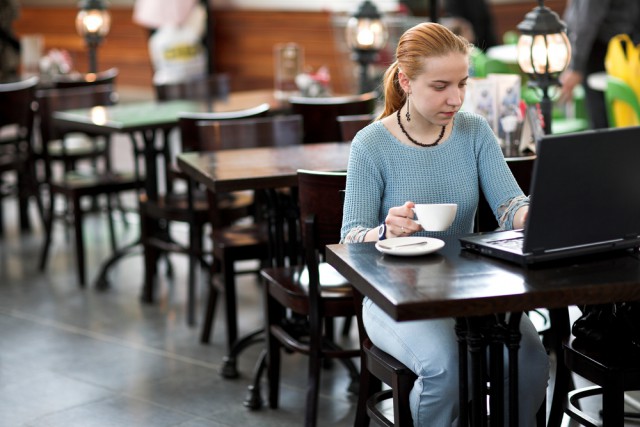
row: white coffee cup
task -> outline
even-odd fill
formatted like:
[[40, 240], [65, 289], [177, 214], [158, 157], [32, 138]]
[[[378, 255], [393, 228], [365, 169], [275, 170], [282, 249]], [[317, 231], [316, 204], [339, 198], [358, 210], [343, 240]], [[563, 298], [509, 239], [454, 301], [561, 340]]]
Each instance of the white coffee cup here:
[[448, 229], [454, 221], [457, 210], [457, 204], [453, 203], [445, 203], [441, 204], [415, 204], [413, 210], [415, 215], [414, 219], [427, 231], [444, 231]]

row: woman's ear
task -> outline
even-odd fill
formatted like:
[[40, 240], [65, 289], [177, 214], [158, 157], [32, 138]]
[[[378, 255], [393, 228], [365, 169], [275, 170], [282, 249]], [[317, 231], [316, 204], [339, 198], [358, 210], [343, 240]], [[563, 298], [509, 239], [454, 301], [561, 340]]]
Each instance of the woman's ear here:
[[406, 93], [410, 93], [410, 81], [408, 77], [400, 70], [398, 70], [398, 81], [401, 87], [405, 92]]

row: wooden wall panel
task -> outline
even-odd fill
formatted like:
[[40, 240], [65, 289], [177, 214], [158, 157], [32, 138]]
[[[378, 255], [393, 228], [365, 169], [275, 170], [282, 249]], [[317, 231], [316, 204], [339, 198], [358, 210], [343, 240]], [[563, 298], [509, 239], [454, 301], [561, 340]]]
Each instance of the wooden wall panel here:
[[[132, 8], [117, 8], [110, 11], [112, 15], [112, 25], [110, 33], [98, 49], [97, 58], [99, 68], [104, 69], [116, 66], [121, 71], [118, 80], [120, 84], [132, 86], [142, 86], [151, 87], [152, 72], [147, 47], [147, 39], [146, 30], [133, 23], [131, 18]], [[76, 8], [66, 7], [22, 7], [20, 17], [14, 27], [17, 35], [38, 33], [44, 36], [45, 50], [56, 48], [66, 50], [70, 53], [76, 68], [80, 71], [86, 71], [88, 67], [88, 57], [86, 48], [82, 39], [76, 32], [75, 25]]]
[[[214, 38], [214, 66], [216, 70], [231, 73], [233, 90], [273, 88], [273, 48], [276, 43], [296, 42], [304, 48], [306, 65], [314, 69], [324, 65], [329, 66], [334, 91], [344, 93], [354, 91], [357, 85], [355, 67], [346, 48], [337, 44], [343, 38], [334, 31], [330, 12], [312, 12], [249, 10], [212, 10]], [[152, 72], [147, 46], [147, 31], [131, 21], [132, 9], [126, 7], [112, 8], [112, 27], [110, 33], [98, 51], [98, 63], [100, 68], [118, 67], [120, 71], [119, 83], [124, 85], [151, 88]], [[75, 32], [75, 16], [78, 10], [73, 7], [22, 7], [21, 15], [14, 27], [18, 35], [33, 33], [44, 34], [46, 49], [61, 48], [69, 51], [79, 71], [86, 70], [88, 60], [84, 42]], [[513, 29], [537, 3], [532, 2], [498, 3], [492, 5], [498, 35]], [[566, 0], [548, 0], [545, 4], [560, 14], [564, 11]]]

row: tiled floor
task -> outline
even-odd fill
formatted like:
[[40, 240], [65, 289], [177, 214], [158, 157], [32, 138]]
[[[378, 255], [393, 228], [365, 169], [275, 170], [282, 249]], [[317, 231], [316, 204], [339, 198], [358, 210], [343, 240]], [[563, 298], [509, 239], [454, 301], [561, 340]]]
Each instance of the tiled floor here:
[[[49, 265], [45, 274], [38, 271], [37, 264], [42, 238], [39, 226], [30, 234], [19, 235], [13, 226], [15, 218], [8, 217], [7, 235], [0, 241], [0, 427], [175, 426], [302, 426], [304, 403], [304, 379], [306, 375], [306, 358], [294, 355], [285, 356], [280, 410], [248, 411], [242, 403], [251, 380], [253, 365], [258, 355], [258, 348], [252, 348], [240, 357], [240, 379], [224, 380], [218, 373], [225, 347], [222, 316], [217, 316], [212, 344], [199, 344], [199, 329], [186, 326], [185, 305], [185, 258], [176, 256], [172, 259], [175, 272], [174, 281], [163, 280], [157, 304], [147, 306], [139, 301], [142, 262], [140, 254], [126, 258], [110, 274], [111, 288], [101, 292], [92, 285], [80, 290], [75, 279], [71, 244], [62, 225], [57, 227]], [[353, 424], [354, 398], [347, 393], [348, 377], [342, 366], [338, 364], [325, 372], [320, 401], [321, 409], [320, 425], [347, 426]], [[239, 278], [241, 332], [251, 332], [261, 324], [260, 290], [254, 275], [246, 275]], [[101, 260], [110, 254], [104, 217], [88, 218], [88, 273], [94, 278]], [[127, 232], [119, 223], [122, 237], [132, 239], [136, 235], [134, 223]], [[198, 300], [203, 301], [205, 293], [203, 288]], [[5, 203], [6, 208], [13, 210], [13, 204]]]

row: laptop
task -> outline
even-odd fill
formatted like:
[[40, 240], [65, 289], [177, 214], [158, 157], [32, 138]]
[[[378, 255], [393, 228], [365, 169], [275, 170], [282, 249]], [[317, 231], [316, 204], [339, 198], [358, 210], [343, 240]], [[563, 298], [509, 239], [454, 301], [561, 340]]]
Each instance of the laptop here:
[[544, 135], [537, 143], [537, 158], [534, 165], [531, 186], [531, 202], [525, 230], [517, 230], [477, 233], [459, 238], [462, 247], [482, 254], [526, 265], [590, 254], [640, 246], [640, 127], [629, 127], [588, 131], [561, 135]]

